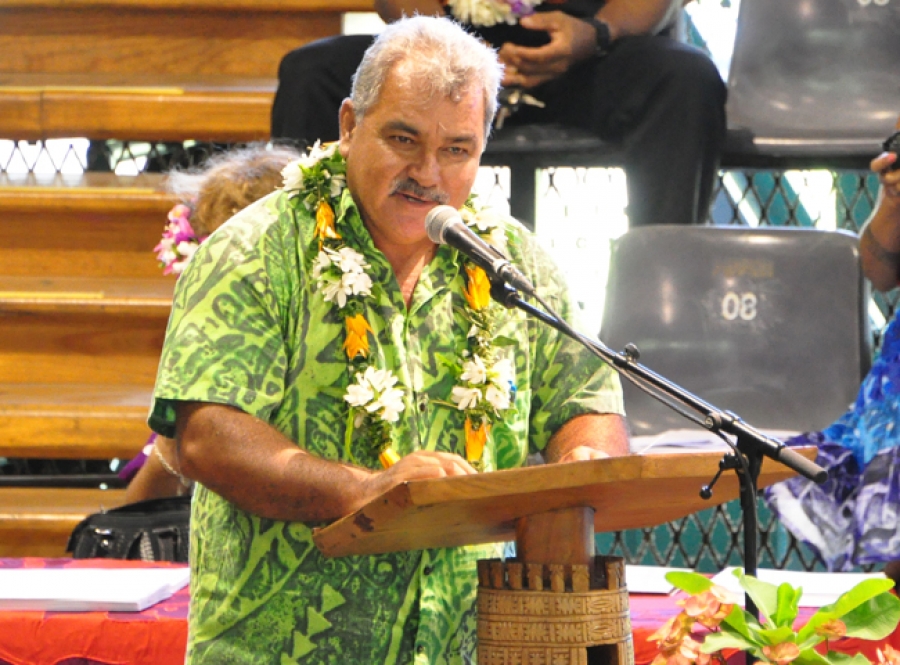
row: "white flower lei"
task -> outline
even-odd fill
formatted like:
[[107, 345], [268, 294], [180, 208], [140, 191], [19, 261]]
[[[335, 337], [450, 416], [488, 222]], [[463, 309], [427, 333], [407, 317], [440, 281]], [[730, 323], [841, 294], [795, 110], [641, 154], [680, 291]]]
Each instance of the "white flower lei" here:
[[517, 23], [520, 18], [534, 13], [534, 8], [540, 4], [542, 0], [448, 0], [448, 5], [453, 16], [461, 22], [475, 26], [488, 27], [503, 23], [511, 25]]
[[[369, 334], [373, 332], [365, 316], [365, 300], [372, 297], [372, 278], [365, 270], [370, 267], [361, 253], [345, 244], [335, 224], [335, 211], [346, 184], [346, 166], [334, 143], [323, 146], [317, 142], [306, 155], [285, 167], [283, 188], [292, 199], [299, 199], [308, 211], [315, 212], [318, 249], [312, 264], [312, 276], [325, 301], [334, 303], [345, 320], [347, 334], [344, 346], [355, 381], [349, 385], [343, 398], [350, 406], [350, 418], [345, 445], [349, 458], [352, 429], [366, 427], [372, 447], [385, 468], [400, 459], [391, 447], [391, 427], [404, 409], [404, 393], [394, 372], [369, 364]], [[513, 406], [515, 387], [514, 363], [508, 358], [497, 359], [497, 346], [512, 346], [512, 341], [494, 336], [494, 307], [490, 301], [489, 284], [483, 270], [466, 261], [467, 282], [465, 315], [471, 325], [467, 335], [469, 346], [461, 363], [454, 363], [459, 380], [451, 392], [449, 405], [466, 413], [465, 429], [467, 457], [473, 465], [483, 467], [483, 452], [492, 424]], [[476, 210], [468, 204], [460, 211], [464, 221], [495, 246], [505, 250], [506, 239], [500, 218], [488, 209]]]

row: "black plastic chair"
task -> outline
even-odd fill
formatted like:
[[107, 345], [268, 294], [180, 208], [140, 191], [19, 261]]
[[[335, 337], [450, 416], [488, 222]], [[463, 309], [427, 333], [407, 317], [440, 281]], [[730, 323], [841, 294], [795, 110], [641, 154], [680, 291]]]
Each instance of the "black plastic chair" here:
[[727, 106], [729, 140], [723, 162], [727, 166], [798, 168], [867, 168], [869, 161], [879, 152], [881, 142], [891, 133], [900, 111], [900, 2], [862, 4], [856, 0], [805, 0], [801, 3], [782, 0], [746, 0], [741, 3], [735, 44], [728, 79], [729, 96]]
[[[869, 369], [871, 353], [867, 311], [868, 287], [860, 271], [856, 236], [847, 232], [791, 228], [685, 227], [653, 226], [632, 229], [614, 243], [600, 339], [614, 350], [622, 350], [628, 342], [638, 345], [641, 363], [717, 407], [735, 412], [747, 423], [760, 429], [810, 431], [826, 427], [854, 401], [861, 379]], [[623, 379], [627, 417], [635, 436], [698, 427]]]

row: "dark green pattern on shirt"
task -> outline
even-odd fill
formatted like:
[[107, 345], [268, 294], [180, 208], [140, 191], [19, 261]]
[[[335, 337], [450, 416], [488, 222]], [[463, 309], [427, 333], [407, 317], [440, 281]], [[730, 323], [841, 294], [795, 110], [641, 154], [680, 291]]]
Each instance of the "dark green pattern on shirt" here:
[[[311, 525], [263, 519], [240, 510], [201, 485], [195, 495], [192, 522], [192, 596], [189, 645], [189, 663], [367, 663], [474, 663], [475, 560], [496, 555], [495, 545], [326, 560], [311, 543]], [[345, 461], [344, 440], [348, 409], [342, 398], [351, 379], [343, 349], [343, 323], [309, 277], [314, 222], [305, 210], [299, 211], [279, 192], [244, 210], [207, 240], [179, 280], [158, 376], [151, 426], [163, 435], [173, 435], [175, 399], [231, 405], [267, 422], [307, 450], [324, 458]], [[401, 455], [420, 448], [464, 453], [463, 413], [446, 404], [456, 379], [439, 357], [459, 358], [467, 327], [461, 316], [463, 278], [456, 251], [443, 246], [421, 276], [408, 311], [386, 258], [374, 247], [348, 192], [344, 192], [339, 227], [347, 242], [366, 255], [376, 297], [365, 313], [377, 336], [375, 365], [392, 369], [406, 391], [406, 407], [394, 428], [394, 444]], [[485, 462], [488, 470], [522, 466], [528, 453], [542, 449], [556, 429], [574, 415], [589, 412], [622, 412], [617, 377], [584, 349], [520, 312], [503, 310], [499, 315], [498, 333], [515, 339], [516, 393], [516, 411], [494, 426]], [[565, 317], [570, 314], [560, 275], [520, 226], [507, 228], [510, 255]], [[356, 460], [376, 469], [377, 461], [363, 459], [354, 445]]]

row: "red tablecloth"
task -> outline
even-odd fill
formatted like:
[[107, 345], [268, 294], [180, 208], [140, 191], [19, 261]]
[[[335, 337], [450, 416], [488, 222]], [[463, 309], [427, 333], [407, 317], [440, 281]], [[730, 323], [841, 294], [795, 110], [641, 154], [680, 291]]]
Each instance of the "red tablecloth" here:
[[[179, 665], [183, 664], [187, 635], [188, 589], [184, 588], [169, 599], [140, 612], [70, 612], [0, 611], [0, 665]], [[647, 637], [681, 609], [670, 596], [632, 594], [630, 601], [636, 665], [648, 665], [656, 654], [655, 644], [648, 642]], [[43, 567], [143, 567], [179, 565], [106, 560], [41, 559], [0, 559], [0, 568]], [[874, 662], [877, 644], [849, 639], [840, 641], [836, 648], [845, 653], [864, 653]], [[886, 642], [900, 650], [900, 634], [896, 632]], [[800, 610], [808, 616], [814, 609]]]

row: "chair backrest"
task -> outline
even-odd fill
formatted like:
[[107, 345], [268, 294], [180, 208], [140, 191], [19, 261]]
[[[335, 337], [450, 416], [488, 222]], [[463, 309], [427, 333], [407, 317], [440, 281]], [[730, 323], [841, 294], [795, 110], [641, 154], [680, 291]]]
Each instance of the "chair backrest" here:
[[[614, 350], [622, 350], [627, 342], [638, 345], [642, 364], [720, 409], [731, 410], [752, 426], [763, 429], [810, 431], [826, 427], [850, 405], [870, 364], [870, 340], [867, 312], [868, 286], [860, 271], [856, 237], [848, 232], [793, 228], [675, 227], [662, 225], [634, 228], [614, 242], [600, 339]], [[624, 380], [626, 413], [634, 435], [647, 435], [669, 430], [695, 427], [689, 421]]]
[[[858, 0], [743, 0], [740, 7], [736, 38], [728, 80], [729, 94], [727, 111], [730, 133], [726, 161], [740, 161], [736, 153], [819, 159], [824, 166], [841, 164], [840, 159], [864, 168], [879, 149], [881, 141], [892, 132], [900, 110], [900, 87], [897, 76], [900, 59], [900, 2], [862, 2]], [[745, 141], [734, 141], [735, 136], [744, 136]]]

